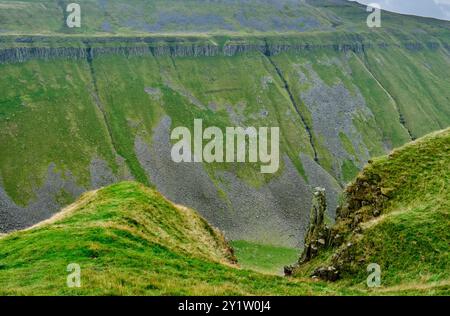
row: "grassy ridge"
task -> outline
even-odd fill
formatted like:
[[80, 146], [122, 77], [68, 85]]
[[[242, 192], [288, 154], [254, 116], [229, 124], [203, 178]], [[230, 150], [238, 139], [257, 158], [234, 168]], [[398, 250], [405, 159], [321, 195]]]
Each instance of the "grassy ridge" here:
[[[15, 233], [0, 238], [0, 294], [5, 295], [220, 295], [289, 295], [353, 293], [326, 287], [323, 283], [291, 281], [278, 277], [267, 276], [248, 271], [238, 270], [232, 263], [233, 257], [221, 234], [211, 227], [193, 211], [173, 205], [157, 193], [136, 183], [122, 183], [101, 190], [87, 193], [78, 201], [51, 220], [29, 230]], [[72, 262], [81, 266], [81, 288], [70, 288], [66, 286], [66, 266]]]
[[[450, 181], [449, 159], [450, 155], [450, 130], [448, 129], [422, 138], [395, 151], [388, 156], [376, 159], [364, 169], [357, 179], [347, 190], [347, 199], [333, 230], [346, 238], [340, 245], [323, 251], [321, 255], [299, 268], [296, 275], [303, 276], [309, 274], [317, 267], [333, 265], [340, 270], [342, 279], [339, 283], [344, 286], [353, 285], [364, 286], [366, 273], [365, 268], [370, 263], [378, 263], [382, 271], [382, 288], [378, 290], [382, 292], [383, 288], [394, 287], [398, 289], [426, 289], [431, 293], [449, 293], [450, 285], [450, 276], [449, 272], [450, 258], [448, 250], [450, 239], [449, 227], [450, 221], [450, 193], [449, 189]], [[379, 199], [385, 200], [380, 206]]]

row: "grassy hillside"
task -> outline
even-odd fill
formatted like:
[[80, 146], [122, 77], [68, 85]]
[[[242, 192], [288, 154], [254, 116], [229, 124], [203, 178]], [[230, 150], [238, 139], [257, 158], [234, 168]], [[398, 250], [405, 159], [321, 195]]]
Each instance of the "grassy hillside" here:
[[[288, 279], [240, 269], [234, 262], [234, 256], [220, 232], [212, 227], [192, 210], [172, 204], [155, 191], [133, 182], [126, 182], [86, 193], [76, 202], [51, 219], [27, 230], [10, 234], [0, 237], [0, 294], [5, 295], [336, 295], [425, 294], [442, 293], [423, 288], [389, 288], [382, 292], [356, 287], [348, 287], [306, 279]], [[78, 264], [81, 269], [81, 288], [71, 288], [67, 286], [68, 264]], [[267, 254], [278, 255], [282, 254], [266, 247], [259, 254], [260, 258], [251, 260], [267, 260]], [[240, 251], [245, 245], [241, 243], [236, 245]], [[244, 267], [250, 261], [243, 262]]]
[[[297, 247], [308, 215], [311, 186], [325, 186], [330, 194], [329, 213], [333, 216], [340, 186], [351, 180], [370, 157], [380, 155], [417, 137], [450, 124], [448, 78], [443, 72], [449, 60], [444, 50], [422, 50], [416, 52], [401, 48], [371, 49], [366, 55], [352, 52], [336, 52], [325, 49], [298, 54], [290, 52], [269, 56], [254, 52], [232, 56], [190, 57], [105, 55], [89, 60], [69, 60], [61, 58], [0, 65], [1, 72], [0, 87], [5, 92], [0, 97], [0, 187], [5, 190], [0, 193], [4, 221], [0, 225], [3, 230], [22, 228], [48, 217], [60, 207], [72, 202], [81, 192], [126, 179], [134, 179], [142, 183], [152, 185], [174, 201], [194, 208], [234, 239]], [[195, 118], [202, 118], [205, 126], [280, 126], [281, 167], [275, 175], [261, 175], [258, 164], [229, 164], [177, 165], [170, 161], [170, 131], [177, 126], [192, 127]], [[389, 75], [381, 70], [396, 67], [402, 56], [409, 58], [396, 72]], [[423, 91], [422, 95], [404, 93], [403, 87]], [[257, 208], [246, 196], [263, 201]], [[287, 228], [291, 237], [287, 239], [283, 233]], [[420, 83], [414, 78], [413, 73], [420, 75]], [[271, 218], [271, 223], [264, 222], [263, 218]], [[313, 161], [316, 154], [319, 165]]]
[[284, 267], [293, 263], [298, 259], [299, 251], [294, 248], [289, 248], [258, 244], [245, 241], [233, 241], [230, 243], [233, 248], [237, 259], [238, 257], [239, 264], [242, 268], [257, 271], [262, 273], [280, 275], [284, 275]]
[[[308, 225], [313, 187], [326, 188], [329, 218], [333, 218], [343, 186], [352, 180], [373, 156], [380, 156], [426, 134], [450, 127], [450, 53], [450, 22], [383, 12], [381, 28], [368, 29], [366, 7], [346, 0], [131, 0], [81, 0], [82, 28], [68, 29], [65, 24], [67, 1], [0, 1], [0, 233], [21, 230], [48, 218], [88, 191], [123, 181], [133, 180], [160, 192], [175, 203], [195, 209], [235, 244], [243, 266], [272, 274], [294, 257], [294, 248], [300, 249]], [[66, 257], [86, 261], [90, 285], [82, 294], [130, 293], [159, 294], [270, 293], [342, 293], [339, 287], [268, 278], [221, 265], [226, 259], [226, 244], [196, 214], [175, 208], [152, 191], [129, 182], [84, 195], [58, 223], [5, 237], [0, 252], [0, 275], [4, 281], [16, 274], [25, 276], [5, 287], [5, 293], [74, 293], [61, 286]], [[318, 264], [339, 264], [343, 282], [361, 290], [367, 260], [374, 260], [383, 266], [387, 287], [405, 286], [407, 293], [447, 285], [448, 237], [440, 233], [448, 224], [448, 162], [448, 140], [446, 131], [396, 151], [391, 157], [374, 160], [348, 191], [348, 204], [338, 213], [337, 242], [314, 261], [299, 269], [298, 274], [307, 277]], [[205, 127], [280, 127], [280, 169], [274, 174], [262, 174], [258, 163], [175, 164], [171, 157], [170, 132], [179, 125], [192, 130], [194, 119], [202, 119]], [[151, 260], [158, 263], [145, 274], [149, 289], [137, 278]], [[124, 266], [112, 265], [113, 279], [111, 285], [100, 267], [108, 268], [114, 259]], [[352, 245], [362, 243], [347, 259], [349, 249], [340, 249], [342, 238]], [[148, 218], [138, 212], [148, 206], [159, 216]], [[392, 262], [394, 251], [411, 259]], [[97, 267], [95, 261], [101, 249], [107, 254]], [[131, 208], [135, 211], [128, 223], [123, 214]], [[422, 260], [419, 277], [413, 263]], [[86, 252], [66, 236], [74, 236]], [[360, 185], [368, 196], [358, 197]], [[132, 262], [119, 261], [125, 256], [132, 256]], [[195, 274], [184, 273], [191, 265]], [[42, 272], [30, 277], [34, 268]], [[186, 223], [183, 216], [196, 219]], [[210, 247], [200, 250], [206, 240]], [[49, 264], [51, 256], [58, 264]], [[395, 231], [399, 240], [390, 237]]]
[[[382, 29], [368, 29], [365, 24], [367, 13], [363, 6], [345, 0], [301, 1], [234, 1], [158, 1], [82, 1], [83, 28], [70, 30], [63, 27], [65, 1], [0, 1], [0, 183], [0, 232], [7, 232], [27, 227], [49, 217], [56, 211], [74, 201], [82, 192], [126, 180], [134, 180], [153, 187], [175, 202], [194, 208], [232, 239], [288, 247], [299, 247], [308, 221], [312, 187], [324, 186], [328, 193], [329, 216], [333, 218], [341, 188], [351, 181], [371, 157], [381, 155], [416, 138], [450, 125], [448, 77], [450, 37], [449, 22], [384, 13]], [[194, 119], [203, 119], [204, 126], [280, 127], [280, 170], [272, 175], [260, 174], [260, 164], [174, 164], [170, 156], [170, 131], [179, 126], [192, 128]]]
[[317, 267], [335, 267], [339, 272], [341, 279], [338, 283], [342, 286], [357, 285], [364, 286], [367, 264], [376, 263], [381, 267], [382, 288], [393, 287], [400, 289], [427, 289], [432, 293], [442, 291], [449, 293], [450, 287], [450, 257], [449, 253], [450, 235], [448, 228], [450, 224], [450, 128], [424, 137], [393, 152], [389, 155], [373, 160], [346, 190], [346, 198], [330, 237], [333, 241], [330, 246], [320, 252], [318, 257], [298, 268], [297, 276], [311, 275]]
[[[272, 277], [238, 269], [234, 263], [234, 258], [222, 235], [193, 211], [184, 207], [173, 205], [156, 192], [136, 183], [126, 182], [103, 189], [86, 193], [76, 202], [48, 221], [28, 230], [11, 234], [0, 238], [0, 294], [5, 295], [232, 295], [332, 294], [352, 292], [328, 288], [324, 284], [285, 280], [280, 277]], [[81, 288], [70, 288], [66, 286], [67, 273], [66, 268], [71, 262], [81, 266]]]
[[[283, 0], [257, 0], [243, 1], [235, 0], [217, 1], [195, 0], [136, 0], [128, 1], [114, 0], [108, 1], [82, 0], [78, 2], [81, 6], [82, 20], [81, 29], [68, 29], [64, 23], [67, 16], [66, 8], [70, 1], [66, 0], [40, 0], [9, 1], [1, 0], [0, 5], [0, 32], [8, 34], [119, 34], [123, 35], [157, 33], [161, 34], [176, 33], [197, 33], [242, 34], [299, 32], [329, 30], [351, 30], [365, 26], [367, 14], [366, 7], [346, 0], [313, 0], [309, 1]], [[392, 29], [412, 30], [418, 27], [425, 31], [435, 31], [442, 25], [441, 21], [404, 16], [399, 22], [399, 14], [385, 12], [383, 24]]]

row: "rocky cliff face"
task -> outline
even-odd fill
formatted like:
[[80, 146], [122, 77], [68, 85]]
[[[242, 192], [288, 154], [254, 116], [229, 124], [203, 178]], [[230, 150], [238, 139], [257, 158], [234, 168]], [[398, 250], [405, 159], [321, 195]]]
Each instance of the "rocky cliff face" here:
[[361, 39], [349, 40], [338, 38], [332, 41], [328, 40], [322, 43], [315, 43], [305, 39], [276, 40], [272, 39], [268, 41], [264, 38], [256, 38], [249, 40], [230, 39], [222, 45], [215, 44], [214, 39], [200, 41], [193, 39], [181, 40], [174, 38], [161, 39], [152, 37], [146, 37], [116, 38], [108, 37], [92, 39], [76, 40], [68, 46], [65, 39], [52, 39], [44, 37], [0, 37], [0, 63], [12, 63], [23, 62], [33, 59], [49, 60], [59, 58], [76, 60], [86, 58], [90, 54], [93, 58], [106, 55], [131, 56], [140, 56], [151, 55], [159, 57], [165, 56], [176, 57], [189, 57], [234, 56], [249, 53], [261, 53], [273, 56], [285, 53], [301, 54], [307, 52], [318, 51], [347, 52], [362, 53], [371, 48], [379, 48], [386, 49], [391, 46], [400, 47], [416, 51], [425, 49], [436, 50], [442, 48], [448, 49], [449, 44], [432, 41], [426, 43], [407, 41], [400, 43], [377, 41], [365, 41]]

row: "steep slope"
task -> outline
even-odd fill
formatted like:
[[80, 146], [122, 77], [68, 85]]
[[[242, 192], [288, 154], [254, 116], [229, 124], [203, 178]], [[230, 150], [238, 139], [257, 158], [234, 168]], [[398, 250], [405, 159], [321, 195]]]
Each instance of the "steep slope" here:
[[[449, 32], [449, 22], [384, 13], [383, 28], [371, 31], [364, 25], [367, 14], [364, 7], [345, 1], [157, 1], [127, 1], [85, 1], [83, 29], [67, 31], [62, 25], [63, 1], [23, 1], [18, 4], [0, 0], [0, 29], [9, 30], [0, 37], [0, 211], [0, 232], [27, 227], [49, 217], [61, 207], [72, 202], [83, 192], [123, 180], [133, 179], [156, 188], [173, 201], [194, 208], [232, 239], [300, 248], [307, 225], [312, 187], [322, 186], [327, 189], [329, 217], [334, 218], [340, 188], [351, 180], [372, 156], [378, 156], [415, 138], [450, 125]], [[261, 175], [258, 164], [175, 164], [170, 157], [170, 132], [179, 125], [192, 129], [193, 120], [201, 118], [205, 126], [281, 127], [281, 167], [275, 175]], [[207, 13], [220, 16], [235, 27], [229, 32]], [[115, 33], [101, 32], [102, 19], [97, 16], [105, 16]], [[23, 15], [31, 15], [42, 23], [34, 27], [22, 21]], [[144, 23], [162, 25], [158, 32], [145, 31]], [[179, 18], [185, 30], [195, 35], [177, 32]], [[305, 17], [319, 21], [315, 24], [302, 23]], [[163, 17], [173, 17], [168, 23], [157, 22]], [[145, 16], [147, 5], [152, 14]], [[140, 25], [126, 25], [128, 20]]]
[[[449, 61], [445, 50], [424, 48], [417, 51], [398, 48], [371, 48], [365, 55], [356, 51], [338, 51], [326, 48], [297, 53], [293, 51], [266, 55], [257, 51], [238, 53], [233, 56], [153, 56], [149, 50], [140, 55], [113, 53], [82, 59], [53, 58], [49, 60], [34, 59], [23, 63], [2, 64], [0, 128], [0, 157], [2, 230], [6, 231], [27, 226], [48, 217], [62, 205], [67, 205], [82, 192], [124, 179], [135, 179], [146, 184], [151, 184], [175, 202], [195, 208], [232, 238], [264, 242], [288, 246], [297, 246], [308, 221], [311, 187], [322, 186], [327, 188], [330, 208], [328, 213], [333, 217], [340, 185], [350, 180], [371, 156], [379, 155], [424, 133], [449, 125], [450, 116], [448, 112], [449, 82], [444, 73]], [[258, 165], [226, 164], [174, 164], [170, 157], [170, 131], [177, 126], [192, 127], [194, 118], [202, 118], [205, 126], [279, 126], [281, 130], [281, 166], [278, 173], [268, 177], [260, 174]], [[406, 62], [382, 85], [376, 76], [387, 76], [381, 69], [396, 68], [402, 56], [407, 56], [411, 62]], [[406, 86], [430, 91], [414, 98], [401, 89]], [[422, 75], [420, 83], [414, 78], [413, 73]], [[261, 201], [257, 208], [253, 201]]]
[[[0, 237], [0, 294], [5, 295], [232, 295], [249, 295], [290, 294], [294, 295], [352, 293], [331, 288], [324, 288], [323, 284], [291, 282], [279, 277], [264, 276], [253, 272], [238, 270], [231, 252], [222, 235], [192, 210], [171, 204], [158, 193], [137, 183], [125, 182], [103, 189], [86, 193], [76, 202], [51, 219], [28, 230]], [[68, 275], [67, 268], [68, 264], [79, 264], [81, 271], [81, 288], [69, 288], [66, 282]]]
[[337, 283], [344, 285], [363, 285], [368, 274], [366, 269], [369, 264], [376, 263], [381, 267], [381, 292], [387, 287], [402, 289], [440, 289], [448, 292], [450, 288], [450, 255], [449, 251], [450, 239], [449, 227], [450, 223], [450, 128], [424, 137], [393, 152], [388, 156], [374, 159], [346, 190], [346, 198], [338, 214], [336, 223], [326, 238], [327, 242], [315, 257], [299, 266], [296, 272], [297, 276], [314, 275], [328, 279], [330, 270], [342, 280]]
[[[0, 294], [5, 295], [372, 295], [380, 292], [303, 279], [289, 279], [240, 270], [234, 261], [234, 257], [222, 234], [210, 225], [194, 211], [171, 203], [156, 192], [138, 183], [126, 182], [86, 193], [77, 201], [52, 218], [29, 229], [0, 237]], [[443, 294], [445, 289], [413, 288], [394, 288], [385, 289], [388, 294]], [[69, 287], [67, 281], [74, 281], [77, 264], [80, 269], [80, 287]]]

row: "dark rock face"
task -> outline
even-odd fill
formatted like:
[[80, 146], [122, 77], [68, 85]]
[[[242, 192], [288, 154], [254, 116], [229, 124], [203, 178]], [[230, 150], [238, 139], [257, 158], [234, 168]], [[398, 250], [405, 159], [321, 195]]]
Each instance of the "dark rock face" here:
[[197, 57], [204, 57], [215, 56], [219, 55], [219, 50], [218, 46], [212, 45], [197, 45], [175, 45], [174, 46], [166, 45], [161, 46], [151, 47], [150, 48], [151, 53], [155, 56], [162, 56], [183, 57], [190, 57], [188, 56]]
[[[352, 270], [355, 263], [359, 265], [364, 263], [364, 258], [358, 255], [357, 250], [352, 242], [344, 243], [344, 236], [355, 235], [361, 234], [362, 230], [361, 223], [369, 221], [382, 215], [381, 211], [389, 199], [392, 191], [391, 189], [382, 187], [381, 183], [381, 179], [379, 175], [367, 171], [363, 176], [359, 176], [354, 183], [349, 186], [345, 192], [345, 201], [337, 210], [336, 225], [330, 228], [323, 224], [323, 211], [325, 200], [323, 189], [316, 189], [311, 214], [311, 218], [310, 227], [306, 236], [305, 243], [305, 248], [299, 263], [301, 265], [309, 261], [319, 254], [320, 250], [331, 247], [335, 249], [329, 266], [321, 267], [316, 268], [311, 276], [317, 278], [328, 281], [336, 281], [344, 274]], [[293, 267], [287, 267], [287, 275], [294, 273], [297, 266]]]
[[[331, 243], [331, 230], [325, 223], [325, 217], [327, 206], [325, 189], [317, 186], [313, 191], [313, 197], [309, 219], [309, 226], [304, 239], [304, 248], [300, 259], [298, 265], [300, 265], [311, 260], [316, 257], [321, 249], [328, 247]], [[285, 268], [285, 275], [288, 276], [292, 275], [297, 266], [289, 266]], [[329, 271], [327, 270], [320, 274], [326, 275]], [[333, 270], [330, 274], [333, 275], [335, 271]]]
[[381, 179], [379, 175], [367, 173], [364, 177], [358, 177], [354, 183], [346, 189], [346, 203], [337, 209], [337, 215], [338, 219], [347, 221], [350, 230], [355, 229], [361, 222], [370, 220], [372, 218], [380, 216], [385, 204], [389, 199], [392, 190], [389, 188], [384, 188], [380, 186]]
[[113, 172], [110, 167], [107, 161], [103, 160], [99, 158], [94, 158], [91, 162], [89, 168], [91, 179], [90, 189], [98, 189], [118, 182], [128, 180], [133, 181], [134, 179], [130, 171], [123, 158], [116, 154], [116, 163], [118, 167], [117, 172]]
[[313, 273], [312, 277], [314, 278], [318, 278], [324, 280], [333, 282], [337, 281], [340, 277], [340, 274], [338, 270], [333, 266], [328, 266], [330, 267], [325, 267], [317, 268]]
[[310, 194], [310, 187], [299, 174], [289, 159], [284, 157], [285, 168], [284, 173], [260, 188], [255, 188], [242, 181], [233, 174], [228, 172], [221, 175], [221, 189], [227, 196], [231, 203], [231, 207], [228, 211], [234, 222], [232, 233], [241, 239], [249, 239], [257, 242], [277, 244], [290, 247], [301, 247], [303, 243], [299, 242], [306, 229], [308, 214], [302, 210], [308, 210], [310, 205], [309, 201], [305, 201], [304, 197]]
[[[142, 56], [146, 55], [180, 57], [234, 56], [238, 54], [253, 53], [263, 53], [271, 56], [286, 52], [297, 53], [302, 53], [306, 51], [323, 50], [329, 50], [337, 52], [343, 52], [352, 51], [356, 53], [362, 53], [366, 50], [372, 48], [374, 44], [364, 42], [360, 39], [344, 42], [334, 42], [319, 44], [310, 44], [306, 41], [298, 40], [286, 42], [273, 42], [269, 43], [262, 39], [257, 39], [250, 42], [233, 38], [222, 45], [215, 44], [212, 40], [187, 39], [140, 37], [101, 37], [93, 39], [82, 39], [75, 45], [67, 45], [63, 39], [53, 39], [43, 36], [33, 36], [31, 37], [21, 37], [13, 39], [0, 37], [0, 43], [3, 47], [0, 51], [0, 63], [12, 63], [23, 62], [33, 59], [39, 59], [48, 60], [56, 58], [75, 59], [82, 59], [111, 54], [125, 56]], [[440, 43], [432, 42], [424, 44], [410, 41], [401, 45], [406, 48], [415, 51], [427, 48], [435, 50], [441, 47]], [[382, 48], [389, 47], [389, 43], [377, 43], [375, 47]], [[105, 45], [113, 42], [115, 45]]]
[[342, 189], [340, 185], [335, 178], [334, 178], [322, 167], [309, 156], [305, 154], [301, 153], [300, 156], [302, 164], [311, 187], [324, 187], [326, 194], [326, 207], [327, 205], [326, 213], [331, 220], [334, 220], [336, 216], [336, 211], [338, 204], [339, 196], [342, 191]]
[[312, 206], [309, 219], [310, 221], [309, 228], [305, 238], [305, 244], [303, 253], [300, 262], [307, 262], [316, 257], [320, 249], [327, 247], [330, 243], [330, 229], [325, 223], [325, 212], [327, 208], [326, 199], [325, 189], [318, 187], [314, 189]]
[[[334, 243], [332, 231], [325, 223], [324, 217], [327, 206], [326, 203], [326, 198], [325, 189], [318, 187], [314, 189], [312, 206], [310, 216], [310, 224], [305, 239], [305, 246], [301, 257], [297, 266], [285, 267], [285, 275], [288, 276], [292, 275], [297, 267], [305, 263], [310, 261], [318, 255], [321, 250], [329, 247]], [[340, 271], [334, 264], [326, 267], [319, 267], [315, 269], [311, 276], [312, 278], [335, 282], [340, 278]]]
[[293, 275], [294, 271], [294, 267], [292, 266], [285, 266], [284, 269], [284, 275], [287, 277], [289, 277]]
[[16, 48], [12, 48], [0, 49], [0, 63], [18, 63], [27, 61], [33, 59], [41, 59], [46, 60], [58, 58], [77, 59], [82, 59], [87, 58], [87, 50], [83, 48], [66, 48], [62, 47], [60, 48], [38, 47], [18, 47]]

